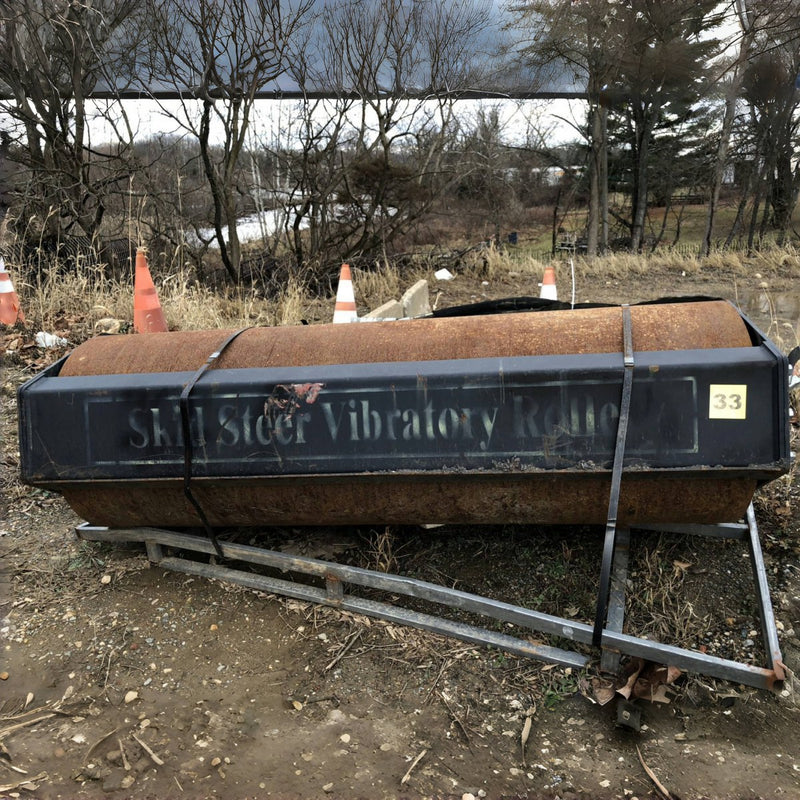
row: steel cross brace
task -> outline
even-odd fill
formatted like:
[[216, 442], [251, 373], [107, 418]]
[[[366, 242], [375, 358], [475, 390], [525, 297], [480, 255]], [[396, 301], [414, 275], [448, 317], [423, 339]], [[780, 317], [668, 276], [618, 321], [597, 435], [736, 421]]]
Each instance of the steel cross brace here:
[[[209, 538], [155, 528], [111, 529], [84, 524], [75, 529], [80, 539], [118, 543], [137, 541], [145, 543], [149, 559], [158, 566], [183, 573], [219, 579], [263, 591], [330, 606], [450, 636], [457, 639], [577, 669], [589, 667], [591, 656], [579, 652], [530, 642], [514, 636], [385, 603], [357, 597], [348, 591], [353, 587], [372, 588], [469, 612], [582, 645], [593, 644], [594, 626], [420, 580], [223, 541], [218, 542], [226, 560], [244, 562], [317, 577], [324, 582], [324, 588], [276, 578], [213, 563], [206, 563], [166, 554], [164, 547], [214, 557], [217, 551]], [[754, 513], [750, 507], [745, 524], [679, 526], [653, 525], [646, 529], [747, 540], [754, 572], [769, 666], [763, 668], [622, 633], [626, 565], [622, 557], [627, 531], [618, 532], [608, 625], [601, 630], [601, 642], [607, 661], [624, 654], [760, 688], [772, 688], [785, 678]]]

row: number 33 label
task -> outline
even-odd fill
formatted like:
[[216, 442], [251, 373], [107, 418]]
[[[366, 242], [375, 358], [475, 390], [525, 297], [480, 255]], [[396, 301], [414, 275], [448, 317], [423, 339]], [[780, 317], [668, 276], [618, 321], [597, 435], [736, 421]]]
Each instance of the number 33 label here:
[[746, 419], [747, 385], [733, 385], [711, 384], [710, 388], [709, 409], [709, 419], [723, 419], [742, 420]]

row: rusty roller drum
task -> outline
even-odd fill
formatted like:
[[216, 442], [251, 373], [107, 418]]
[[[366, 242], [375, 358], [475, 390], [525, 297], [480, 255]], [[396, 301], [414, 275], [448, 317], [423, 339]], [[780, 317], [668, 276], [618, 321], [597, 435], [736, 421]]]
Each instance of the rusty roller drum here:
[[[452, 523], [605, 523], [616, 423], [614, 412], [622, 381], [623, 311], [616, 307], [354, 324], [249, 329], [232, 341], [192, 389], [190, 483], [193, 494], [213, 527], [239, 526]], [[631, 430], [619, 506], [619, 523], [732, 521], [742, 516], [758, 484], [787, 470], [788, 443], [781, 414], [780, 355], [725, 301], [633, 306], [631, 314], [635, 367]], [[79, 516], [96, 525], [198, 527], [198, 513], [186, 496], [186, 449], [180, 434], [177, 396], [231, 331], [204, 331], [95, 338], [78, 347], [54, 373], [20, 390], [24, 479], [59, 490]], [[42, 444], [42, 417], [55, 408], [55, 395], [61, 404], [52, 428], [83, 427], [84, 446]], [[714, 403], [736, 404], [736, 387], [748, 387], [745, 417], [736, 409], [714, 410]]]
[[[254, 368], [530, 356], [621, 353], [624, 345], [621, 308], [591, 308], [574, 310], [472, 317], [425, 318], [400, 322], [374, 322], [355, 325], [327, 325], [256, 328], [245, 331], [222, 354], [215, 368]], [[181, 332], [143, 337], [100, 337], [84, 343], [70, 355], [60, 374], [70, 376], [188, 371], [197, 369], [232, 331], [213, 330]], [[635, 350], [642, 351], [709, 349], [748, 347], [752, 341], [743, 320], [729, 302], [713, 302], [646, 305], [631, 307]]]

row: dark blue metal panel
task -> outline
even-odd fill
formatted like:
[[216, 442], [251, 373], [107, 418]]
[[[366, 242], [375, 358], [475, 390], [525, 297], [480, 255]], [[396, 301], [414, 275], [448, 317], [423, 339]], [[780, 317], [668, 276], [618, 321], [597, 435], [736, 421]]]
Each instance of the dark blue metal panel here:
[[[246, 477], [400, 471], [431, 472], [478, 470], [497, 473], [549, 469], [583, 472], [608, 469], [613, 454], [623, 369], [622, 354], [598, 354], [264, 369], [209, 370], [193, 389], [188, 410], [193, 434], [193, 476], [198, 477]], [[786, 471], [789, 453], [784, 415], [785, 359], [768, 347], [637, 353], [625, 470], [692, 469], [746, 470], [765, 478]], [[42, 484], [109, 479], [173, 478], [182, 476], [184, 447], [178, 398], [191, 373], [58, 377], [56, 366], [20, 388], [19, 395], [23, 479]]]

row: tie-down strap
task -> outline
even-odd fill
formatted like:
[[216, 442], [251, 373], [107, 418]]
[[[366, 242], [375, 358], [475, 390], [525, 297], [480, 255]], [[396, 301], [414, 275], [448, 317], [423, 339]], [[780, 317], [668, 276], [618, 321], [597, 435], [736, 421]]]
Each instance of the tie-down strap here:
[[630, 415], [634, 361], [630, 305], [622, 305], [624, 367], [621, 399], [611, 478], [611, 485], [597, 604], [592, 642], [595, 647], [600, 647], [606, 617], [615, 544], [619, 500], [627, 431]]
[[184, 446], [184, 494], [195, 509], [206, 533], [220, 559], [224, 556], [213, 529], [210, 525], [201, 505], [193, 493], [191, 487], [193, 452], [193, 446], [189, 412], [189, 397], [196, 384], [209, 368], [238, 336], [250, 328], [246, 327], [236, 331], [227, 337], [223, 343], [211, 354], [206, 361], [195, 373], [185, 386], [180, 396], [180, 409]]

